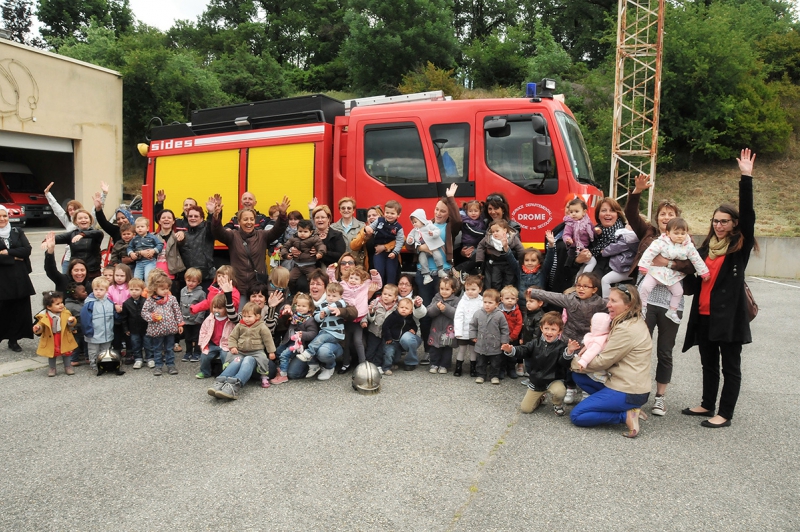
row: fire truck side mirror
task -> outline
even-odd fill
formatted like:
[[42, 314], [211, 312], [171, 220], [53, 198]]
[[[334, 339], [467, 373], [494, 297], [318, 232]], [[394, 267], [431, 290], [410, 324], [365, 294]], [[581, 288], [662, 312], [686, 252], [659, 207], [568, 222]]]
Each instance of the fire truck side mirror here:
[[533, 138], [533, 150], [534, 172], [541, 174], [548, 175], [552, 172], [552, 161], [554, 154], [550, 138], [545, 136], [538, 136]]

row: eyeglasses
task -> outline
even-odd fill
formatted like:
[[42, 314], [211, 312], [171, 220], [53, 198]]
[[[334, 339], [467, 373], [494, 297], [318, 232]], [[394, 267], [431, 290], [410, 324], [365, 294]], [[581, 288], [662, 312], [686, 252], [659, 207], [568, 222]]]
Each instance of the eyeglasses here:
[[722, 219], [724, 220], [717, 219], [713, 219], [712, 217], [711, 221], [712, 225], [726, 225], [732, 222], [732, 219]]
[[352, 211], [353, 209], [353, 207], [349, 206], [341, 206], [339, 207], [340, 211]]
[[505, 203], [505, 199], [503, 197], [498, 194], [492, 194], [488, 196], [487, 197], [487, 202], [489, 202], [493, 201]]
[[623, 293], [629, 298], [627, 299], [631, 299], [631, 293], [628, 287], [628, 285], [624, 284], [619, 284], [618, 286], [617, 284], [617, 289]]
[[340, 265], [353, 265], [356, 263], [353, 261], [342, 261], [341, 260]]
[[584, 285], [576, 284], [575, 287], [577, 289], [593, 289], [596, 287], [589, 285]]

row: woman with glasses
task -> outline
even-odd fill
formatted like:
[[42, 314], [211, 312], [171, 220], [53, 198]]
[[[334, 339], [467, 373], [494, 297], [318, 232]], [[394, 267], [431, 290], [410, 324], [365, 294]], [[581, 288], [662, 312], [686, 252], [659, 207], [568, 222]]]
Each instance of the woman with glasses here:
[[[351, 242], [360, 232], [366, 225], [355, 217], [356, 204], [354, 199], [350, 197], [343, 197], [338, 202], [338, 206], [341, 217], [337, 222], [331, 224], [331, 228], [338, 231], [343, 235], [346, 245], [346, 249], [350, 249]], [[357, 257], [357, 259], [363, 262], [363, 257]]]
[[[656, 394], [651, 413], [660, 416], [665, 416], [667, 409], [664, 398], [673, 372], [673, 352], [679, 325], [667, 317], [671, 295], [667, 287], [658, 284], [642, 304], [646, 309], [646, 323], [651, 334], [658, 328], [657, 340]], [[681, 216], [681, 211], [676, 203], [668, 199], [660, 201], [654, 210], [652, 218], [649, 222], [639, 214], [639, 201], [642, 192], [653, 186], [648, 175], [639, 175], [635, 180], [634, 190], [630, 192], [625, 208], [625, 214], [631, 228], [639, 239], [638, 249], [629, 272], [631, 278], [636, 279], [638, 274], [638, 264], [642, 256], [652, 242], [667, 231], [667, 225], [670, 220]], [[669, 261], [659, 255], [653, 260], [653, 265], [666, 267], [690, 276], [694, 274], [694, 267], [689, 260], [675, 260]], [[677, 310], [679, 318], [683, 316], [683, 299]]]
[[[752, 250], [759, 251], [754, 236], [755, 214], [753, 203], [752, 171], [755, 155], [745, 148], [737, 160], [741, 174], [739, 185], [739, 207], [729, 204], [722, 204], [714, 212], [708, 234], [698, 251], [710, 270], [710, 280], [703, 283], [699, 277], [688, 277], [684, 280], [688, 292], [694, 294], [683, 350], [685, 352], [695, 345], [699, 347], [703, 376], [702, 401], [700, 405], [682, 410], [685, 415], [709, 417], [700, 424], [708, 428], [730, 427], [741, 386], [741, 359], [742, 345], [752, 342], [747, 309], [745, 286], [745, 271]], [[720, 381], [720, 360], [724, 381], [719, 401], [719, 410], [715, 413]]]
[[18, 340], [22, 338], [33, 338], [31, 326], [31, 311], [30, 296], [34, 294], [35, 290], [29, 276], [32, 269], [30, 263], [31, 246], [23, 231], [10, 225], [8, 208], [0, 204], [0, 280], [0, 341], [8, 340], [8, 348], [15, 352], [21, 352], [22, 348], [18, 345]]
[[[607, 424], [625, 423], [628, 429], [623, 435], [632, 438], [638, 436], [640, 407], [648, 401], [651, 385], [651, 364], [652, 342], [647, 326], [641, 316], [641, 302], [637, 289], [630, 285], [623, 284], [611, 289], [606, 307], [612, 320], [607, 342], [603, 350], [584, 369], [579, 363], [580, 356], [585, 348], [572, 360], [571, 368], [575, 382], [590, 395], [573, 408], [570, 415], [571, 421], [578, 426], [585, 427]], [[594, 381], [586, 374], [604, 370], [610, 373], [605, 383]]]
[[[202, 207], [195, 205], [189, 207], [186, 216], [188, 226], [185, 230], [176, 230], [174, 236], [185, 268], [197, 268], [203, 273], [202, 284], [203, 288], [206, 292], [213, 282], [215, 273], [213, 258], [214, 248], [214, 240], [209, 222], [205, 220], [205, 216]], [[210, 198], [206, 205], [210, 213], [214, 212], [216, 205], [214, 198]], [[177, 229], [177, 221], [175, 228]]]

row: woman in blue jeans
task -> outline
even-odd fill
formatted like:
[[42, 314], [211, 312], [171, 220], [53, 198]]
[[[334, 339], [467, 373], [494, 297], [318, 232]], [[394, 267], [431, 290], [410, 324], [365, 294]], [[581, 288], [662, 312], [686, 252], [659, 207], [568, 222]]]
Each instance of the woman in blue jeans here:
[[[651, 364], [652, 342], [646, 322], [641, 316], [641, 300], [635, 286], [622, 284], [610, 291], [607, 305], [608, 313], [612, 320], [611, 328], [605, 348], [584, 369], [578, 362], [578, 355], [573, 359], [571, 367], [575, 382], [590, 395], [573, 408], [570, 416], [573, 424], [584, 427], [606, 424], [625, 423], [629, 430], [622, 435], [631, 438], [638, 436], [640, 407], [648, 401], [651, 388]], [[594, 380], [586, 374], [606, 370], [609, 374], [605, 383]]]

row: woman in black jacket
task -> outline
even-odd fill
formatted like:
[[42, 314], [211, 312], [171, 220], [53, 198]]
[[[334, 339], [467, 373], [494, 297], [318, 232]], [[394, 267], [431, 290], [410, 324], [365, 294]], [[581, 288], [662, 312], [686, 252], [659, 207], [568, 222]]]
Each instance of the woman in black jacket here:
[[[752, 342], [747, 311], [745, 288], [745, 272], [752, 249], [758, 249], [754, 236], [755, 214], [753, 206], [752, 172], [755, 155], [745, 148], [738, 162], [741, 173], [739, 188], [739, 209], [729, 204], [722, 204], [715, 210], [708, 235], [698, 251], [709, 268], [712, 277], [704, 283], [699, 277], [688, 277], [683, 281], [694, 294], [683, 352], [697, 344], [700, 352], [703, 375], [703, 394], [700, 406], [683, 409], [682, 414], [709, 417], [700, 424], [705, 427], [714, 428], [730, 426], [740, 389], [742, 345]], [[720, 359], [724, 380], [718, 410], [715, 416], [715, 409], [720, 380]]]
[[[203, 273], [203, 286], [205, 290], [213, 282], [215, 272], [213, 255], [214, 251], [214, 240], [209, 221], [204, 220], [204, 213], [202, 207], [196, 206], [190, 206], [186, 214], [187, 218], [188, 228], [184, 230], [175, 230], [175, 237], [181, 257], [186, 268], [197, 268]], [[216, 205], [212, 197], [207, 204], [210, 215], [214, 210]]]
[[76, 226], [75, 230], [55, 235], [55, 244], [69, 244], [72, 259], [82, 259], [86, 264], [88, 271], [88, 276], [91, 280], [100, 275], [101, 267], [101, 245], [104, 238], [104, 232], [91, 228], [94, 222], [92, 215], [86, 210], [81, 209], [76, 211], [73, 219]]
[[8, 209], [0, 204], [0, 280], [0, 337], [0, 341], [7, 339], [9, 348], [15, 352], [23, 351], [16, 341], [21, 338], [33, 338], [31, 326], [31, 311], [30, 296], [34, 294], [35, 290], [29, 276], [31, 269], [30, 262], [31, 246], [22, 230], [11, 226]]

